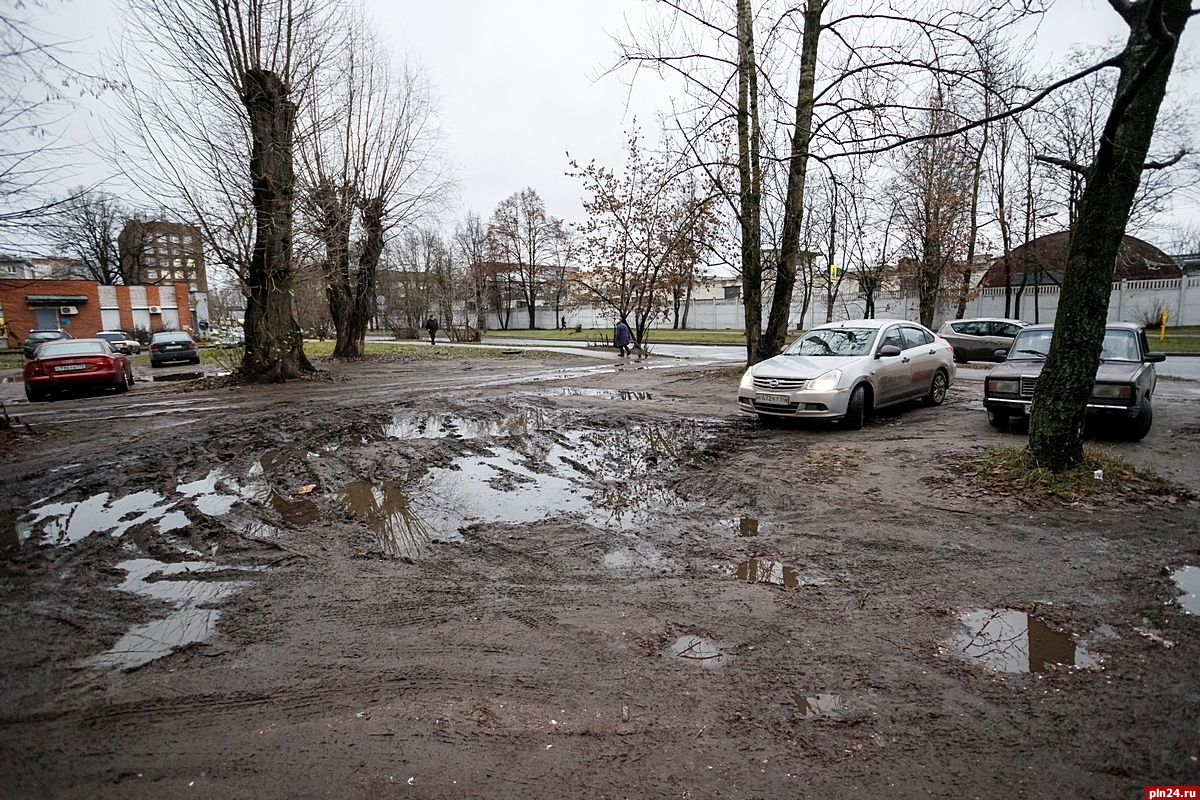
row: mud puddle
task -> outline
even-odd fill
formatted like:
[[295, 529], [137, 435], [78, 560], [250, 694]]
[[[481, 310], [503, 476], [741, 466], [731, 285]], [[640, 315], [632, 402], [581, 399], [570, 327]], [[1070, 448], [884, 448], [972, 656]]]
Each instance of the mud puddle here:
[[[39, 544], [60, 547], [66, 547], [94, 534], [105, 534], [118, 538], [135, 526], [159, 520], [161, 530], [164, 521], [174, 504], [155, 491], [146, 490], [114, 499], [106, 491], [76, 502], [54, 502], [41, 505], [30, 510], [31, 519], [19, 521], [17, 525], [19, 542], [36, 537]], [[179, 527], [178, 518], [173, 516], [166, 523], [168, 531]]]
[[1190, 566], [1184, 566], [1174, 571], [1171, 576], [1180, 594], [1176, 601], [1182, 609], [1191, 614], [1200, 616], [1200, 567]]
[[368, 528], [375, 534], [379, 547], [385, 554], [413, 559], [420, 557], [435, 538], [429, 526], [417, 512], [403, 486], [397, 482], [388, 482], [377, 484], [358, 480], [345, 485], [337, 490], [337, 501], [342, 508], [367, 523]]
[[522, 394], [536, 396], [579, 397], [587, 397], [618, 401], [646, 401], [660, 399], [660, 396], [648, 391], [621, 390], [573, 387], [558, 387], [539, 391], [527, 392]]
[[533, 432], [553, 429], [560, 423], [562, 415], [542, 409], [524, 409], [496, 419], [480, 419], [451, 414], [428, 414], [418, 415], [407, 413], [395, 415], [390, 423], [383, 425], [381, 432], [384, 437], [401, 440], [450, 438], [455, 439], [504, 438], [529, 434]]
[[959, 615], [964, 627], [953, 639], [953, 646], [965, 656], [995, 671], [1013, 673], [1043, 673], [1058, 667], [1090, 667], [1098, 664], [1097, 659], [1067, 634], [1052, 630], [1045, 622], [1024, 612], [1010, 609], [978, 609]]
[[791, 588], [797, 588], [814, 582], [813, 580], [801, 575], [795, 568], [773, 560], [760, 558], [751, 558], [737, 565], [735, 572], [736, 578], [740, 581], [751, 583], [758, 583]]
[[846, 704], [845, 698], [838, 694], [827, 693], [812, 695], [805, 695], [797, 693], [791, 695], [791, 699], [796, 705], [800, 715], [805, 718], [826, 717], [839, 717], [843, 715]]
[[680, 637], [665, 650], [666, 654], [706, 668], [712, 668], [722, 665], [728, 658], [713, 643], [701, 637], [694, 635], [686, 635]]
[[249, 585], [248, 581], [212, 581], [183, 579], [183, 576], [224, 571], [232, 568], [209, 562], [182, 562], [169, 564], [149, 558], [138, 558], [116, 565], [127, 573], [126, 578], [115, 589], [171, 604], [177, 608], [166, 617], [133, 627], [123, 635], [111, 649], [92, 658], [89, 663], [96, 668], [135, 668], [167, 655], [182, 646], [204, 641], [212, 636], [221, 614], [220, 610], [202, 607], [224, 599]]

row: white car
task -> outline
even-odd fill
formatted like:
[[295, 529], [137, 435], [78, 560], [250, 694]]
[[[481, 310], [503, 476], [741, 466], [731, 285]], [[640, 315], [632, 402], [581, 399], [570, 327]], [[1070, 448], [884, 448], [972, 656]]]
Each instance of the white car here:
[[764, 421], [777, 418], [840, 419], [847, 429], [859, 429], [872, 410], [920, 398], [933, 407], [941, 404], [957, 374], [951, 345], [920, 324], [901, 320], [866, 319], [829, 323], [811, 328], [779, 355], [749, 367], [742, 378], [738, 396], [740, 410], [757, 415]]

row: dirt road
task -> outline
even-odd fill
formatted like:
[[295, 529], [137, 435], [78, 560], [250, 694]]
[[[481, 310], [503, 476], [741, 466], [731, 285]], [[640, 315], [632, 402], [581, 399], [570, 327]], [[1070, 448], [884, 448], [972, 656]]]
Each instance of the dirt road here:
[[[1140, 797], [1145, 784], [1200, 784], [1200, 621], [1177, 598], [1200, 564], [1200, 506], [1183, 492], [1142, 502], [1031, 503], [980, 488], [961, 474], [961, 456], [1023, 437], [992, 431], [979, 404], [981, 371], [964, 369], [945, 406], [888, 412], [857, 433], [826, 426], [765, 427], [736, 411], [737, 370], [526, 357], [332, 366], [330, 380], [185, 392], [138, 389], [125, 396], [12, 407], [38, 434], [6, 443], [0, 468], [0, 672], [0, 798], [96, 798], [1031, 797]], [[1200, 384], [1162, 382], [1150, 437], [1114, 448], [1195, 492], [1200, 489]]]

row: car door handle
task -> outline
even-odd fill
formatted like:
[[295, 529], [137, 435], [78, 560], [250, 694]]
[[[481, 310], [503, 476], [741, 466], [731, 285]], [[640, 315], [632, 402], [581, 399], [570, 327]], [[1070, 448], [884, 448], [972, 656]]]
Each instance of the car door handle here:
[[908, 363], [910, 362], [910, 358], [908, 357], [903, 357], [902, 359], [902, 363]]
[[936, 354], [936, 350], [934, 349], [930, 349], [928, 352], [929, 355], [934, 355]]

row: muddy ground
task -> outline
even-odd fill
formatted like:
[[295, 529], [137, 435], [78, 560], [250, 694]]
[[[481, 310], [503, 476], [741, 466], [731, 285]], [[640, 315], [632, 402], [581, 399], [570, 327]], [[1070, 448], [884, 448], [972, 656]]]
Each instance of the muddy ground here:
[[1024, 438], [991, 430], [980, 405], [982, 370], [964, 369], [945, 406], [886, 412], [858, 433], [827, 426], [766, 427], [736, 411], [737, 369], [528, 357], [333, 365], [331, 380], [195, 391], [140, 386], [127, 395], [8, 407], [37, 432], [3, 444], [0, 561], [0, 798], [67, 798], [1058, 797], [1129, 798], [1149, 784], [1200, 784], [1200, 622], [1177, 599], [1200, 562], [1200, 507], [1184, 490], [1200, 490], [1200, 383], [1162, 382], [1150, 437], [1112, 447], [1182, 486], [1178, 493], [1128, 500], [1035, 503], [981, 487], [962, 473], [961, 457]]

